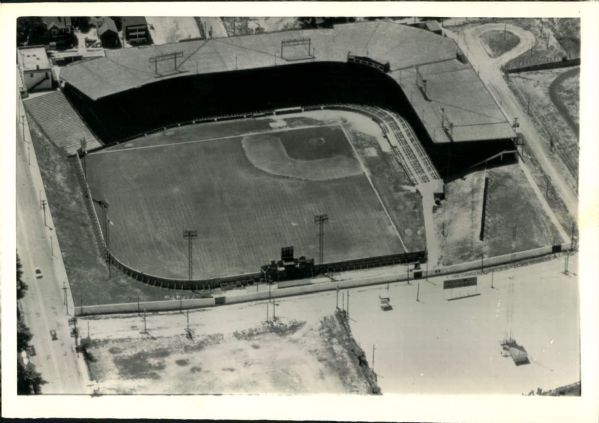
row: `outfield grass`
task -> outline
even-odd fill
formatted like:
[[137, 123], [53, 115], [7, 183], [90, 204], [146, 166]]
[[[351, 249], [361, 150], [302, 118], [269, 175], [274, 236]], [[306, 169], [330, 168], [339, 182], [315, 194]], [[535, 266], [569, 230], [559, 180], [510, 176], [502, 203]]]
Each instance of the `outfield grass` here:
[[[260, 265], [278, 257], [282, 246], [293, 245], [298, 256], [318, 257], [317, 229], [313, 220], [316, 213], [327, 213], [330, 217], [325, 229], [325, 262], [404, 252], [393, 228], [368, 180], [363, 174], [320, 181], [312, 181], [272, 175], [254, 167], [247, 158], [241, 142], [242, 137], [235, 136], [225, 139], [137, 149], [119, 147], [114, 151], [110, 149], [89, 156], [88, 174], [93, 197], [109, 201], [111, 250], [124, 262], [146, 273], [168, 277], [187, 278], [187, 245], [182, 236], [183, 229], [196, 229], [199, 235], [194, 244], [194, 280], [258, 271]], [[292, 154], [317, 161], [319, 156], [314, 151], [320, 146], [329, 158], [345, 154], [348, 147], [338, 139], [329, 141], [330, 130], [309, 130], [303, 138], [297, 129], [293, 135], [306, 149], [296, 148]], [[183, 135], [172, 129], [170, 139], [196, 140], [205, 134], [206, 124], [181, 128]], [[157, 135], [127, 144], [139, 147], [156, 145]], [[327, 143], [310, 143], [315, 138], [323, 138]]]

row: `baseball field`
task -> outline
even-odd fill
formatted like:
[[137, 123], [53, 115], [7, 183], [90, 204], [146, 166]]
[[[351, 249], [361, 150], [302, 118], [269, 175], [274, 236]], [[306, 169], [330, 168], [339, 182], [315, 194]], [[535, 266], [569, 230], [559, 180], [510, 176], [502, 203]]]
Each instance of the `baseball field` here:
[[183, 230], [197, 230], [198, 236], [193, 242], [193, 279], [202, 279], [257, 272], [261, 265], [279, 257], [281, 247], [293, 245], [297, 255], [318, 258], [318, 229], [314, 222], [314, 214], [328, 213], [329, 221], [325, 224], [324, 261], [328, 262], [404, 252], [399, 228], [392, 221], [340, 124], [306, 119], [260, 119], [193, 125], [172, 129], [90, 154], [87, 165], [88, 179], [93, 199], [108, 201], [108, 226], [111, 250], [122, 262], [147, 274], [182, 279], [188, 278], [188, 252]]

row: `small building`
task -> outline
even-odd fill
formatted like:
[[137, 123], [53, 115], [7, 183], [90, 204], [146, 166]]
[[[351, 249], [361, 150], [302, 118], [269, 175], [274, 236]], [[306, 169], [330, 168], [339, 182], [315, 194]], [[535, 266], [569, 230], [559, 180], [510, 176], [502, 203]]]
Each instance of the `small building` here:
[[97, 28], [97, 34], [101, 42], [103, 48], [119, 48], [121, 45], [116, 25], [113, 19], [106, 17], [101, 22], [98, 22], [99, 26]]
[[122, 19], [123, 38], [130, 44], [134, 46], [148, 44], [152, 43], [146, 19], [144, 17], [124, 16]]
[[27, 92], [43, 90], [48, 90], [53, 88], [53, 78], [51, 70], [51, 65], [45, 48], [41, 46], [33, 46], [29, 47], [18, 48], [18, 63], [23, 84]]
[[51, 37], [58, 37], [63, 34], [67, 34], [71, 33], [73, 27], [72, 22], [70, 17], [42, 17], [42, 21], [46, 27], [46, 29]]
[[45, 35], [36, 42], [49, 46], [50, 49], [55, 50], [55, 49], [62, 50], [70, 48], [74, 46], [77, 40], [74, 34], [73, 29], [72, 21], [70, 17], [42, 17], [42, 22], [45, 28]]

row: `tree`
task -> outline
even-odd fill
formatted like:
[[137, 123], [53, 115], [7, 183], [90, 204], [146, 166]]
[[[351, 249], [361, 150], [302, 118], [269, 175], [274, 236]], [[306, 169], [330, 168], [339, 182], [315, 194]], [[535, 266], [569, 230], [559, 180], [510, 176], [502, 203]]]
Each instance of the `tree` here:
[[35, 366], [33, 364], [29, 363], [25, 365], [19, 360], [17, 362], [17, 393], [20, 395], [40, 394], [42, 385], [47, 383], [42, 377], [40, 373], [35, 370]]
[[32, 335], [29, 329], [22, 320], [22, 319], [18, 317], [17, 322], [17, 352], [20, 352], [26, 350], [32, 338]]
[[22, 268], [22, 264], [18, 255], [17, 253], [16, 264], [16, 272], [17, 294], [17, 299], [22, 299], [25, 295], [26, 292], [28, 288], [27, 284], [22, 280], [23, 271]]

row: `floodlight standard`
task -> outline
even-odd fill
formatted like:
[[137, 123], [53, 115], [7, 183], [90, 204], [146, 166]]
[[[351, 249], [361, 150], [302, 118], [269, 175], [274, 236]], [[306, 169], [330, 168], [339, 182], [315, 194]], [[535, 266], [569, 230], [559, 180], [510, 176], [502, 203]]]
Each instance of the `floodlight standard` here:
[[324, 223], [328, 221], [328, 214], [319, 214], [314, 216], [314, 223], [317, 223], [319, 226], [318, 239], [319, 237], [319, 261], [321, 265], [324, 264]]
[[108, 224], [109, 220], [107, 216], [107, 211], [109, 207], [109, 203], [105, 200], [96, 201], [103, 210], [104, 218], [104, 232], [106, 248], [106, 257], [108, 268], [108, 274], [109, 280], [111, 277], [111, 266], [110, 257], [109, 230], [109, 226]]
[[193, 279], [192, 256], [192, 240], [198, 236], [197, 231], [198, 230], [184, 230], [183, 233], [183, 237], [187, 239], [188, 241], [188, 277], [190, 281]]

